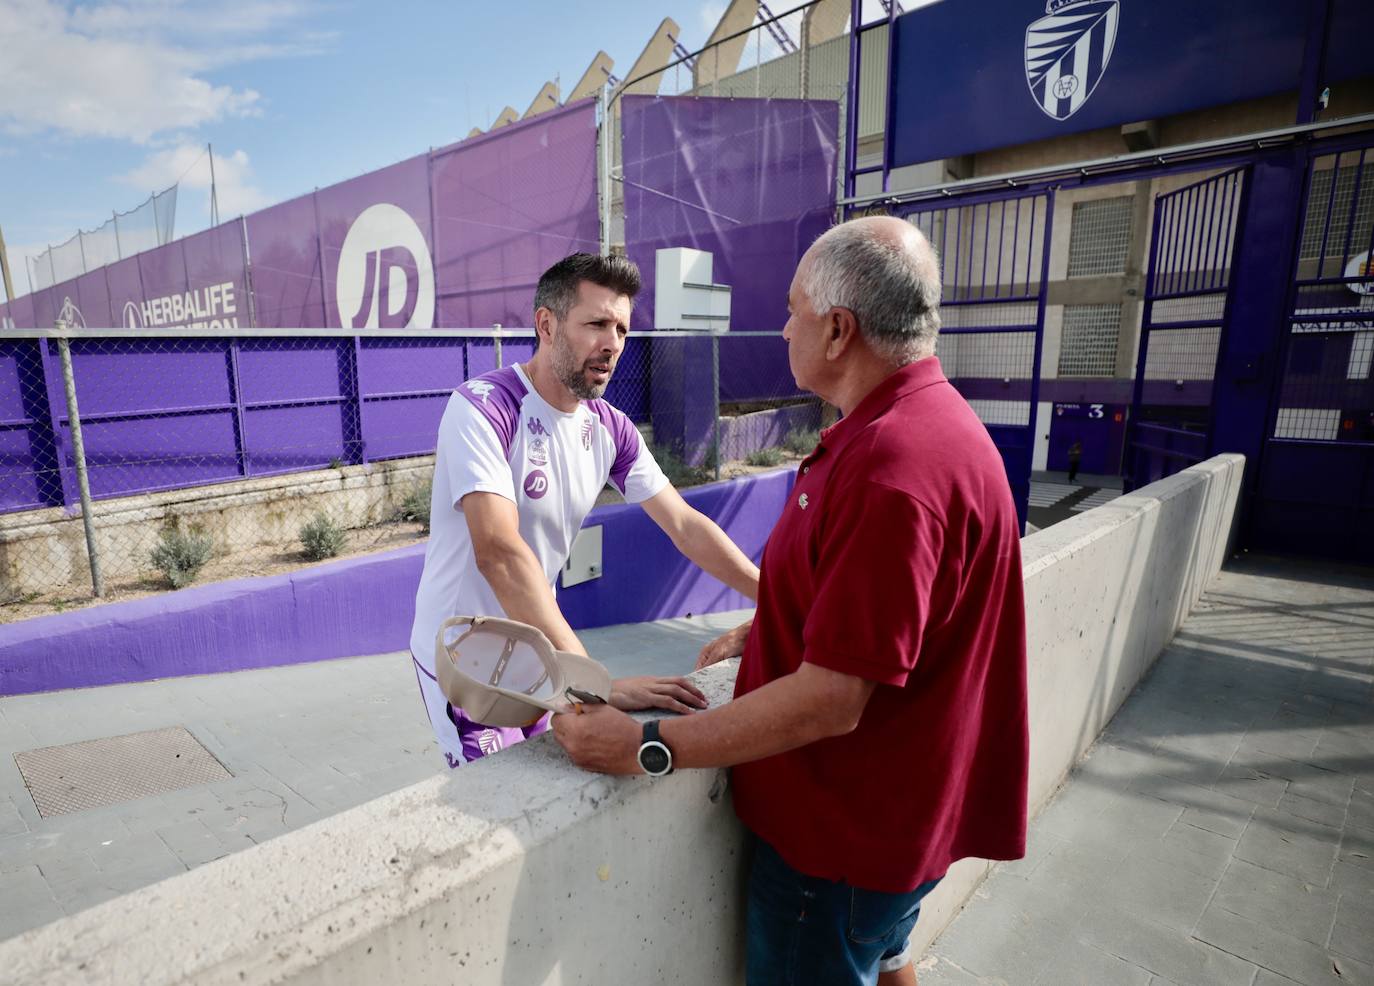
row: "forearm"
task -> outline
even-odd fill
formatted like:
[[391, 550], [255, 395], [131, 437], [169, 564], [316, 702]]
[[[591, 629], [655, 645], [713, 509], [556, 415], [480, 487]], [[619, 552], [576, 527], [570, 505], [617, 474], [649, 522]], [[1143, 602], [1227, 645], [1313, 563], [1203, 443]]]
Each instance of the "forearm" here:
[[693, 511], [694, 516], [676, 540], [676, 545], [683, 554], [706, 572], [751, 600], [757, 600], [758, 592], [759, 570], [718, 525], [701, 513]]
[[660, 726], [661, 735], [673, 753], [674, 766], [703, 768], [731, 766], [789, 751], [827, 737], [841, 735], [853, 729], [862, 706], [846, 712], [796, 673], [776, 680], [719, 708], [684, 717], [664, 720]]
[[553, 593], [532, 552], [513, 546], [493, 551], [479, 561], [479, 570], [492, 589], [507, 618], [536, 626], [541, 629], [557, 649], [582, 654], [586, 651], [559, 609]]

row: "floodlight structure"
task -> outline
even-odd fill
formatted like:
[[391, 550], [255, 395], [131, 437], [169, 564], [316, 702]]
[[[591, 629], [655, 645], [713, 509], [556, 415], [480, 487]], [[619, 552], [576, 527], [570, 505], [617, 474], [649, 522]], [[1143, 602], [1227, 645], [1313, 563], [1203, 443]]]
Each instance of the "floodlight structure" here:
[[638, 94], [657, 95], [662, 76], [654, 70], [663, 69], [673, 58], [677, 39], [680, 35], [680, 27], [672, 18], [665, 18], [653, 34], [626, 76], [628, 82], [619, 87], [619, 94]]
[[554, 82], [548, 80], [541, 88], [521, 118], [526, 119], [559, 107], [560, 103], [558, 89]]
[[694, 86], [699, 89], [737, 72], [740, 60], [749, 38], [748, 29], [755, 21], [759, 8], [759, 0], [732, 0], [710, 35], [694, 67]]
[[612, 70], [615, 62], [603, 51], [598, 51], [586, 70], [567, 96], [567, 102], [573, 102], [598, 95], [601, 91], [603, 86], [613, 79]]

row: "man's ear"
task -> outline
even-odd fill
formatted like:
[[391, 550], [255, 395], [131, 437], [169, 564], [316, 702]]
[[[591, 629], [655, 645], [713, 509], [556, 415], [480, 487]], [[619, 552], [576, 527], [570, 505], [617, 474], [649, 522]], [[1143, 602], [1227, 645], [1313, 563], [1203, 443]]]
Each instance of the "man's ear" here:
[[535, 310], [535, 324], [537, 343], [541, 344], [546, 339], [551, 341], [555, 320], [553, 312], [548, 307], [541, 307]]
[[847, 308], [835, 307], [828, 313], [826, 325], [826, 359], [832, 361], [839, 359], [858, 341], [859, 329], [853, 312]]

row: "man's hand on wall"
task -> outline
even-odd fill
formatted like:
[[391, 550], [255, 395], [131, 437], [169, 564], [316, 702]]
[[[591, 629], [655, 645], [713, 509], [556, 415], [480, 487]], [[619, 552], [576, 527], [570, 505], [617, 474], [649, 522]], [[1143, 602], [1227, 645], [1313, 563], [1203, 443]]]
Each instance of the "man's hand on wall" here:
[[630, 774], [643, 773], [637, 760], [642, 734], [642, 726], [619, 709], [600, 704], [571, 706], [569, 710], [553, 715], [552, 730], [556, 739], [565, 750], [575, 765], [587, 770], [610, 774]]
[[708, 702], [704, 694], [694, 685], [684, 677], [637, 676], [617, 679], [612, 682], [610, 704], [621, 711], [637, 711], [658, 708], [684, 714], [708, 707]]
[[699, 670], [719, 662], [742, 654], [753, 622], [752, 619], [720, 636], [703, 647], [697, 660], [694, 670]]

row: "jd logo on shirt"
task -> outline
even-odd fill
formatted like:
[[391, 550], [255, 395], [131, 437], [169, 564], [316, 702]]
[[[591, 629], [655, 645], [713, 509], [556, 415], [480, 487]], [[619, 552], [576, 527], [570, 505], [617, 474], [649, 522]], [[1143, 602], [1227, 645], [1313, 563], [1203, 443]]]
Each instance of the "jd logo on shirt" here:
[[523, 485], [524, 492], [531, 499], [540, 499], [547, 493], [549, 484], [546, 476], [542, 470], [535, 469], [527, 475]]

